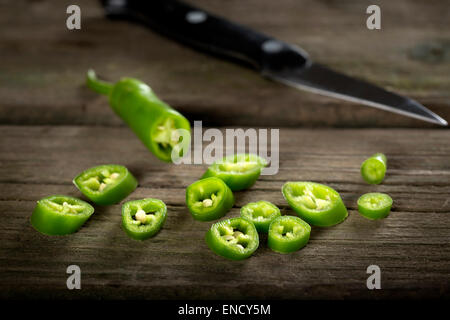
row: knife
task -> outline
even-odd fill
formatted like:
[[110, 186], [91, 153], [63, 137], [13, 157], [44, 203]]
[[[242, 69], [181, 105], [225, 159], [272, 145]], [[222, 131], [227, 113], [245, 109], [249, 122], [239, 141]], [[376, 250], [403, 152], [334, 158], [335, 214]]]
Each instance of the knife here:
[[296, 88], [324, 95], [355, 102], [440, 125], [446, 126], [447, 122], [442, 118], [414, 100], [383, 89], [362, 80], [356, 79], [334, 71], [313, 61], [305, 51], [299, 47], [276, 39], [241, 25], [229, 21], [183, 2], [175, 0], [101, 0], [107, 16], [112, 19], [123, 19], [140, 23], [147, 25], [156, 31], [194, 48], [247, 65], [257, 70], [264, 76]]

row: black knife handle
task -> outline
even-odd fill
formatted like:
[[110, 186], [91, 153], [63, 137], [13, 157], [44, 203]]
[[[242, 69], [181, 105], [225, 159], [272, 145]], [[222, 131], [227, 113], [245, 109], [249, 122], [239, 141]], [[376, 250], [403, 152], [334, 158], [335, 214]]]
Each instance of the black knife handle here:
[[159, 32], [198, 49], [222, 56], [248, 64], [259, 70], [277, 70], [294, 66], [304, 65], [308, 60], [307, 54], [299, 48], [290, 45], [281, 41], [276, 40], [268, 36], [209, 13], [177, 0], [151, 0], [147, 1], [137, 0], [101, 0], [109, 18], [125, 19], [143, 23]]

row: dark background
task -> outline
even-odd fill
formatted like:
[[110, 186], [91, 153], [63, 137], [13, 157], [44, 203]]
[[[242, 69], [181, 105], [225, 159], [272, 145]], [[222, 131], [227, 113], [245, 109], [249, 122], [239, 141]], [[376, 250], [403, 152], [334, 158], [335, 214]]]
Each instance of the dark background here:
[[[5, 298], [182, 299], [189, 298], [356, 299], [449, 297], [450, 267], [450, 217], [450, 133], [447, 129], [368, 107], [303, 92], [264, 79], [251, 70], [193, 51], [137, 25], [106, 20], [97, 1], [41, 1], [0, 1], [0, 226], [0, 297]], [[162, 163], [152, 156], [109, 108], [107, 100], [84, 87], [87, 68], [94, 68], [102, 77], [114, 81], [123, 76], [132, 76], [147, 82], [161, 98], [192, 120], [204, 120], [204, 126], [280, 128], [280, 170], [277, 176], [262, 176], [251, 190], [236, 193], [236, 204], [227, 217], [238, 216], [240, 207], [251, 201], [268, 200], [279, 206], [284, 214], [293, 214], [281, 196], [280, 188], [286, 180], [310, 180], [328, 184], [340, 192], [349, 210], [349, 217], [344, 223], [329, 229], [313, 228], [310, 243], [302, 251], [289, 255], [276, 254], [266, 247], [264, 236], [256, 254], [246, 261], [232, 262], [214, 255], [206, 246], [203, 237], [210, 224], [193, 221], [184, 205], [185, 187], [200, 177], [206, 166], [176, 166]], [[450, 10], [448, 1], [429, 1], [285, 0], [279, 1], [245, 0], [191, 0], [194, 4], [304, 48], [316, 61], [416, 99], [448, 121], [450, 117]], [[96, 208], [96, 213], [78, 233], [64, 237], [46, 237], [33, 230], [28, 220], [37, 199], [56, 193], [82, 197], [70, 182], [75, 175], [86, 168], [103, 163], [125, 164], [138, 178], [141, 186], [126, 200], [147, 197], [160, 198], [168, 204], [169, 216], [162, 232], [149, 241], [137, 242], [127, 238], [120, 225], [120, 205]], [[357, 213], [356, 200], [363, 193], [372, 191], [388, 192], [394, 199], [394, 210], [386, 220], [368, 221]], [[380, 186], [369, 186], [360, 179], [359, 166], [365, 158], [375, 152], [385, 152], [389, 160], [386, 180]], [[371, 4], [379, 4], [382, 11], [382, 30], [373, 32], [366, 28], [366, 7]], [[82, 290], [66, 290], [66, 267], [71, 264], [80, 265], [82, 272]], [[371, 291], [366, 288], [366, 267], [373, 263], [382, 269], [382, 290]], [[66, 8], [71, 4], [81, 5], [82, 30], [66, 30]]]

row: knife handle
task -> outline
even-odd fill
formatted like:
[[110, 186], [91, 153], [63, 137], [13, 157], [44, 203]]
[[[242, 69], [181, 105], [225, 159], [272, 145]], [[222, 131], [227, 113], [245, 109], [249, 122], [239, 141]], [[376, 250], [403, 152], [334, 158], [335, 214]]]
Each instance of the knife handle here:
[[101, 0], [109, 18], [129, 20], [145, 24], [157, 31], [178, 41], [204, 51], [244, 63], [262, 71], [267, 70], [278, 70], [282, 68], [287, 68], [291, 65], [298, 66], [307, 62], [308, 58], [305, 52], [298, 48], [272, 38], [268, 36], [209, 13], [177, 0], [152, 0], [148, 1], [136, 0]]

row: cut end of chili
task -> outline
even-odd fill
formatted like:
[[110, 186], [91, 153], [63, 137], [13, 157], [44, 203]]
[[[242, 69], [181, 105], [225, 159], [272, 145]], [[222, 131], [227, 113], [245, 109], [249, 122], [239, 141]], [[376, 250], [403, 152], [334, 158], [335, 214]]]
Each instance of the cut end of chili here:
[[384, 179], [387, 168], [387, 159], [385, 155], [381, 153], [378, 153], [373, 155], [369, 158], [364, 161], [361, 166], [361, 176], [367, 183], [372, 184], [380, 184]]
[[190, 125], [188, 121], [178, 113], [172, 110], [156, 122], [150, 134], [154, 152], [159, 159], [169, 162], [176, 161], [184, 156], [184, 150], [187, 150], [190, 145]]
[[94, 212], [94, 208], [89, 204], [79, 199], [73, 197], [62, 195], [53, 195], [39, 200], [31, 216], [31, 225], [38, 231], [47, 235], [64, 235], [76, 232], [89, 218]]

